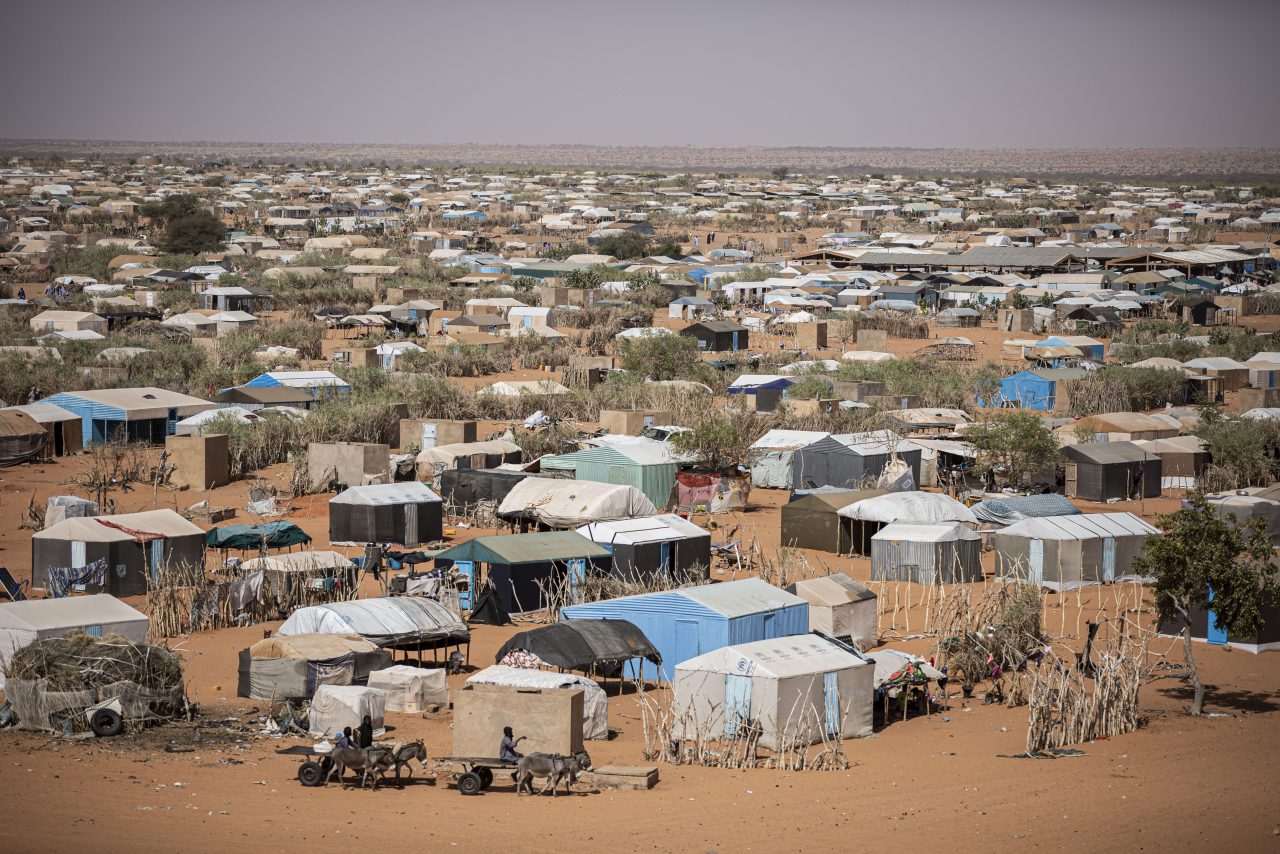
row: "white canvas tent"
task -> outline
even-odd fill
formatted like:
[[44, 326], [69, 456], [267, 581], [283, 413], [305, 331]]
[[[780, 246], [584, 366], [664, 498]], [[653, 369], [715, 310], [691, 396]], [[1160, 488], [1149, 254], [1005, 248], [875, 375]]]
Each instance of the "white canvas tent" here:
[[424, 668], [406, 665], [397, 665], [371, 672], [368, 677], [368, 687], [381, 689], [386, 692], [386, 711], [417, 713], [432, 705], [448, 708], [450, 701], [445, 669], [441, 668]]
[[791, 489], [794, 481], [793, 458], [796, 451], [831, 435], [825, 431], [811, 431], [771, 429], [750, 446], [750, 457], [752, 486], [758, 488]]
[[63, 637], [78, 630], [99, 637], [114, 634], [120, 635], [135, 643], [146, 642], [149, 624], [147, 616], [108, 593], [85, 596], [0, 603], [0, 688], [3, 684], [4, 671], [15, 652], [36, 640]]
[[1148, 536], [1159, 533], [1157, 529], [1132, 513], [1118, 512], [1029, 518], [996, 532], [993, 537], [997, 577], [1024, 581], [1059, 591], [1097, 583], [1125, 580], [1132, 577], [1129, 571], [1134, 557], [1141, 553]]
[[550, 528], [574, 528], [594, 522], [650, 516], [659, 513], [652, 502], [636, 487], [588, 481], [530, 477], [516, 484], [504, 498], [498, 508], [498, 515], [502, 517], [516, 516], [535, 520]]
[[318, 686], [311, 702], [309, 725], [310, 734], [316, 737], [335, 737], [347, 727], [357, 729], [367, 714], [371, 719], [375, 737], [379, 737], [385, 733], [384, 721], [387, 693], [379, 689], [360, 686], [327, 684]]
[[872, 733], [874, 668], [869, 661], [818, 635], [798, 635], [727, 646], [677, 664], [672, 709], [675, 736], [689, 739], [698, 737], [699, 731], [731, 735], [748, 719], [761, 726], [760, 746], [775, 751], [785, 741], [816, 742], [838, 733], [846, 737], [862, 737]]
[[498, 685], [519, 688], [554, 689], [582, 689], [584, 704], [583, 738], [601, 740], [609, 738], [608, 721], [608, 699], [604, 691], [594, 680], [578, 675], [543, 670], [495, 665], [486, 668], [466, 679], [466, 685], [481, 684]]
[[898, 522], [917, 523], [952, 522], [977, 523], [977, 519], [969, 508], [960, 502], [943, 494], [909, 491], [890, 493], [858, 501], [838, 510], [838, 515], [857, 520], [887, 524]]
[[876, 580], [907, 581], [926, 584], [975, 582], [982, 580], [980, 535], [958, 522], [934, 523], [890, 523], [872, 536], [871, 546], [872, 578]]

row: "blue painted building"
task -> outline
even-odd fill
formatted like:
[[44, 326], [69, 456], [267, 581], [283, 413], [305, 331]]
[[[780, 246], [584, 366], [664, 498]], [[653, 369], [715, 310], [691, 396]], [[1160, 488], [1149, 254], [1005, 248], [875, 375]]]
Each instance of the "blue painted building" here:
[[305, 391], [317, 399], [328, 397], [347, 398], [352, 390], [349, 384], [331, 372], [322, 371], [282, 371], [266, 372], [244, 384], [241, 388], [255, 388], [288, 387]]
[[[1081, 369], [1060, 368], [1023, 371], [1001, 380], [997, 392], [990, 396], [983, 396], [980, 392], [977, 401], [978, 406], [998, 408], [1016, 408], [1040, 411], [1051, 411], [1059, 406], [1060, 384], [1085, 378], [1089, 373]], [[1061, 403], [1065, 404], [1066, 399], [1064, 394]]]
[[162, 443], [166, 436], [173, 435], [178, 421], [216, 407], [212, 402], [180, 393], [152, 387], [91, 390], [59, 393], [37, 402], [56, 405], [81, 417], [83, 445], [100, 444], [119, 438], [132, 442]]
[[676, 664], [728, 645], [808, 633], [808, 603], [801, 598], [758, 579], [746, 579], [564, 607], [560, 613], [564, 620], [615, 618], [632, 622], [652, 641], [662, 656], [661, 669], [648, 662], [634, 662], [624, 671], [630, 676], [638, 664], [644, 678], [670, 682], [674, 679]]

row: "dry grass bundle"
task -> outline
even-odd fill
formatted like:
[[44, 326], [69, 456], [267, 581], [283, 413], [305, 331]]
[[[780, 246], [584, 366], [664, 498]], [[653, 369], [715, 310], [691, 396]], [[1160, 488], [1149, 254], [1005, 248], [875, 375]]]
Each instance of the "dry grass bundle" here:
[[46, 680], [45, 687], [52, 691], [82, 691], [108, 687], [123, 682], [131, 682], [151, 692], [166, 693], [183, 689], [182, 661], [175, 652], [161, 647], [132, 642], [117, 634], [94, 637], [78, 631], [63, 637], [38, 640], [17, 651], [5, 668], [6, 679], [35, 681]]
[[930, 628], [937, 635], [939, 659], [946, 664], [950, 672], [969, 685], [1022, 668], [1030, 655], [1043, 646], [1042, 592], [1034, 585], [1012, 584], [984, 588], [974, 602], [972, 588], [956, 586], [940, 603]]

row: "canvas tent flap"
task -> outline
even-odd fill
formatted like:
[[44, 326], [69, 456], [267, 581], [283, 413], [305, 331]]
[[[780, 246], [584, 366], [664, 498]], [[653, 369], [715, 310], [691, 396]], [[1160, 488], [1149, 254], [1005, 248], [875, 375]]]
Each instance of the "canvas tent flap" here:
[[256, 642], [249, 647], [250, 656], [255, 659], [283, 659], [320, 661], [342, 657], [347, 654], [373, 652], [378, 649], [377, 645], [356, 635], [346, 635], [315, 633], [265, 638]]
[[43, 426], [28, 414], [15, 410], [0, 410], [0, 467], [8, 467], [30, 461], [39, 455], [48, 438], [48, 434]]
[[655, 664], [661, 664], [661, 657], [657, 649], [638, 627], [626, 620], [613, 619], [570, 620], [516, 634], [504, 644], [495, 656], [495, 661], [500, 661], [512, 650], [523, 650], [534, 655], [547, 664], [571, 670], [583, 670], [598, 664], [611, 664], [641, 657]]
[[582, 689], [584, 693], [584, 715], [583, 738], [601, 740], [609, 738], [608, 721], [608, 698], [603, 689], [593, 680], [579, 675], [542, 670], [495, 665], [486, 668], [466, 679], [466, 685], [481, 684], [497, 685], [520, 688], [559, 689]]

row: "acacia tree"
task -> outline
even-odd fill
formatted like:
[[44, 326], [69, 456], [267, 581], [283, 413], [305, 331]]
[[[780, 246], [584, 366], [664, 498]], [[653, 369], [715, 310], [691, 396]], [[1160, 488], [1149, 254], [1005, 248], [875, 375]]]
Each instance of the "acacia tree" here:
[[1148, 538], [1143, 552], [1134, 562], [1134, 572], [1154, 578], [1155, 605], [1159, 621], [1181, 623], [1185, 656], [1194, 690], [1191, 715], [1202, 714], [1205, 692], [1193, 655], [1189, 615], [1202, 609], [1229, 635], [1246, 635], [1258, 632], [1263, 624], [1262, 609], [1280, 599], [1280, 581], [1271, 562], [1273, 552], [1265, 521], [1259, 518], [1241, 526], [1232, 515], [1224, 518], [1212, 509], [1202, 494], [1192, 493], [1181, 510], [1158, 517], [1163, 533]]
[[971, 427], [963, 436], [977, 449], [976, 469], [979, 473], [993, 477], [1000, 483], [1016, 486], [1025, 479], [1032, 479], [1056, 464], [1060, 448], [1058, 441], [1043, 420], [1033, 413], [1011, 410], [999, 412], [988, 419]]

